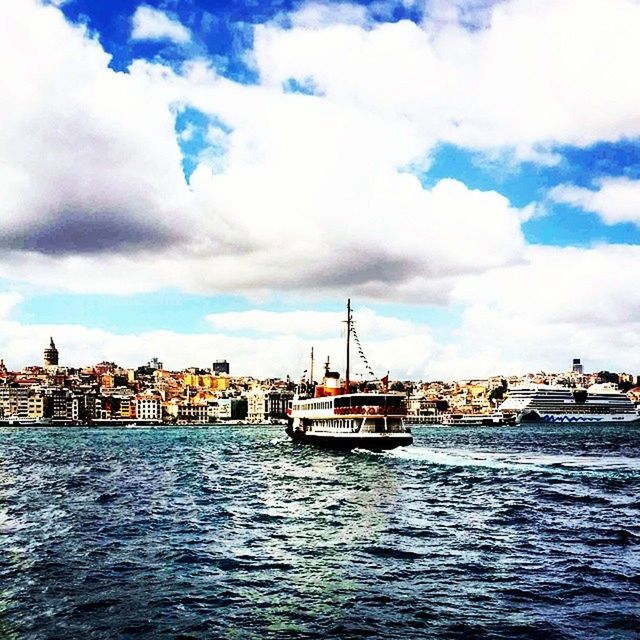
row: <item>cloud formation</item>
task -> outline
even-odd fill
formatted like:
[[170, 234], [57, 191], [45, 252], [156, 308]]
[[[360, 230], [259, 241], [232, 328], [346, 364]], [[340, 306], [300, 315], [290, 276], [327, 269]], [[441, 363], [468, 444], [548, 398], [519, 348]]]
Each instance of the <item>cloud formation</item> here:
[[[376, 23], [369, 12], [350, 4], [307, 4], [291, 15], [255, 27], [253, 48], [245, 54], [260, 75], [257, 84], [229, 80], [207, 59], [189, 60], [180, 68], [140, 59], [117, 73], [97, 35], [67, 21], [56, 7], [27, 0], [0, 4], [1, 116], [0, 145], [0, 275], [12, 281], [77, 292], [129, 293], [167, 288], [209, 294], [232, 292], [256, 297], [270, 294], [344, 296], [418, 304], [453, 304], [463, 310], [458, 346], [435, 344], [424, 329], [401, 325], [407, 339], [391, 332], [376, 356], [382, 365], [386, 353], [406, 356], [405, 372], [437, 372], [432, 363], [439, 358], [462, 370], [485, 363], [518, 365], [517, 345], [535, 357], [539, 337], [564, 357], [570, 350], [591, 349], [617, 325], [634, 337], [637, 299], [631, 280], [618, 276], [620, 265], [632, 272], [638, 260], [637, 247], [547, 248], [528, 245], [521, 226], [536, 206], [517, 207], [497, 190], [471, 188], [459, 178], [429, 179], [429, 167], [438, 144], [447, 143], [489, 154], [503, 153], [543, 163], [557, 161], [557, 145], [586, 146], [640, 135], [640, 80], [633, 66], [640, 53], [640, 5], [633, 0], [561, 0], [545, 3], [529, 0], [430, 2], [422, 24], [407, 21]], [[603, 177], [591, 190], [565, 184], [551, 190], [551, 199], [598, 213], [607, 224], [638, 221], [636, 180]], [[264, 336], [246, 343], [234, 333], [238, 355], [267, 344], [280, 345], [289, 365], [301, 348], [300, 334], [323, 319], [268, 315], [212, 317], [215, 335], [230, 336], [232, 322]], [[169, 15], [142, 4], [133, 16], [132, 37], [187, 43], [192, 34]], [[187, 180], [180, 145], [203, 139]], [[202, 335], [193, 339], [193, 353], [224, 344]], [[189, 111], [199, 114], [196, 120], [176, 133], [176, 119]], [[99, 334], [107, 344], [132, 346], [133, 340]], [[509, 334], [502, 342], [482, 329], [483, 323]], [[184, 336], [155, 334], [144, 337], [179, 343]], [[298, 336], [279, 336], [286, 327], [297, 327]], [[473, 332], [483, 337], [481, 354]]]
[[140, 5], [136, 10], [132, 18], [132, 30], [131, 37], [135, 40], [169, 40], [178, 44], [183, 44], [191, 41], [191, 34], [189, 30], [176, 19], [172, 18], [166, 13], [160, 10], [144, 5]]
[[[637, 313], [619, 322], [583, 324], [578, 316], [560, 321], [543, 313], [528, 314], [536, 300], [532, 294], [523, 308], [515, 305], [496, 306], [491, 299], [470, 301], [451, 335], [437, 337], [426, 322], [408, 322], [400, 318], [357, 307], [355, 316], [364, 351], [376, 375], [383, 375], [389, 369], [393, 379], [451, 380], [523, 373], [533, 370], [567, 371], [573, 357], [581, 357], [588, 371], [623, 370], [633, 373], [640, 369], [640, 358], [635, 347], [640, 339], [640, 324]], [[310, 347], [314, 345], [319, 374], [322, 362], [329, 356], [333, 367], [343, 371], [345, 342], [339, 334], [341, 315], [302, 311], [268, 312], [258, 309], [230, 314], [211, 314], [212, 332], [191, 333], [152, 330], [133, 333], [118, 333], [77, 325], [24, 324], [12, 319], [12, 310], [20, 301], [19, 297], [0, 294], [0, 354], [10, 369], [41, 362], [43, 350], [52, 334], [61, 353], [61, 365], [80, 366], [107, 359], [126, 367], [136, 367], [157, 355], [171, 370], [192, 366], [209, 367], [214, 359], [224, 358], [231, 362], [232, 374], [265, 377], [292, 375], [296, 379], [309, 365]], [[370, 377], [354, 347], [352, 366], [353, 379]]]
[[596, 214], [608, 225], [630, 222], [640, 226], [640, 180], [634, 180], [624, 177], [608, 177], [597, 180], [595, 189], [590, 189], [569, 185], [558, 185], [551, 190], [549, 195], [553, 201], [568, 204]]
[[0, 134], [0, 188], [4, 196], [0, 205], [0, 230], [5, 248], [52, 254], [85, 253], [151, 248], [155, 249], [181, 236], [177, 222], [189, 224], [188, 187], [181, 170], [181, 156], [175, 136], [173, 113], [128, 74], [115, 72], [108, 67], [110, 57], [84, 27], [70, 25], [56, 8], [29, 1], [1, 5], [0, 59], [6, 60], [0, 80], [3, 97], [0, 113], [4, 125]]
[[[97, 288], [108, 276], [94, 277], [108, 255], [112, 264], [127, 263], [127, 253], [136, 252], [135, 269], [125, 275], [112, 271], [115, 286], [148, 288], [148, 274], [172, 271], [170, 281], [180, 288], [199, 291], [320, 290], [389, 298], [405, 289], [431, 300], [446, 301], [445, 287], [430, 281], [519, 261], [524, 244], [518, 211], [500, 194], [469, 189], [457, 180], [445, 180], [427, 189], [403, 167], [426, 152], [430, 144], [402, 121], [391, 122], [356, 105], [341, 105], [323, 98], [292, 94], [266, 86], [245, 86], [221, 77], [203, 62], [189, 62], [180, 74], [159, 64], [137, 61], [127, 73], [112, 71], [106, 51], [84, 28], [70, 25], [58, 10], [27, 1], [2, 7], [8, 36], [1, 41], [7, 55], [29, 45], [29, 54], [19, 55], [5, 78], [7, 99], [0, 108], [6, 127], [0, 145], [0, 158], [7, 169], [1, 178], [4, 196], [1, 226], [7, 251], [0, 259], [0, 269], [39, 283], [51, 277], [65, 287], [67, 262], [46, 260], [47, 274], [15, 267], [20, 250], [28, 254], [31, 265], [46, 264], [37, 255], [86, 257], [80, 279], [88, 277]], [[186, 104], [225, 125], [208, 141], [222, 149], [223, 161], [204, 152], [188, 184], [183, 175], [175, 116]], [[159, 257], [167, 264], [177, 255], [179, 263], [173, 270], [158, 268]], [[167, 281], [158, 277], [156, 286], [167, 286]], [[100, 263], [89, 264], [93, 254]]]
[[[315, 86], [317, 93], [336, 103], [354, 105], [392, 121], [407, 120], [425, 140], [444, 141], [478, 150], [509, 148], [520, 158], [550, 161], [549, 149], [556, 145], [586, 146], [601, 140], [613, 141], [640, 134], [640, 124], [635, 116], [640, 102], [640, 82], [632, 67], [640, 52], [640, 43], [634, 34], [640, 26], [640, 5], [634, 0], [558, 0], [542, 3], [537, 0], [511, 0], [496, 3], [434, 2], [422, 26], [406, 20], [369, 27], [351, 23], [319, 23], [315, 27], [285, 28], [278, 24], [260, 25], [256, 28], [254, 55], [263, 82], [276, 88], [292, 79]], [[466, 10], [481, 20], [483, 28], [468, 28], [464, 16]], [[434, 30], [433, 16], [446, 16], [444, 23], [438, 18]]]

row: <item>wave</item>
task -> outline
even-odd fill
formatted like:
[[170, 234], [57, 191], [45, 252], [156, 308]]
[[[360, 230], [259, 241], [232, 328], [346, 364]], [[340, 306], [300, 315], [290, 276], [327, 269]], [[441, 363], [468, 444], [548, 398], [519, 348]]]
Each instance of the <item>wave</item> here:
[[561, 455], [526, 453], [501, 453], [463, 449], [438, 449], [413, 445], [386, 452], [383, 454], [393, 458], [430, 463], [443, 466], [476, 467], [485, 467], [503, 469], [541, 469], [556, 468], [602, 471], [640, 471], [640, 459], [623, 456], [573, 455]]

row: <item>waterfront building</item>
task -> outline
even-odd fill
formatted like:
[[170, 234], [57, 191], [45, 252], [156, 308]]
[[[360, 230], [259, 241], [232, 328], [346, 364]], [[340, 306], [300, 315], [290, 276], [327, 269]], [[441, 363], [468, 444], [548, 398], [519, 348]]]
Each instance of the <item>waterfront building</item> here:
[[[48, 410], [48, 416], [55, 422], [67, 422], [72, 420], [73, 412], [73, 400], [70, 391], [63, 388], [48, 387], [43, 390], [44, 395], [48, 400], [49, 405]], [[78, 414], [77, 406], [74, 413]]]
[[179, 400], [175, 398], [167, 401], [163, 400], [161, 403], [162, 409], [162, 413], [163, 421], [170, 423], [174, 423], [177, 422], [179, 406]]
[[274, 420], [282, 420], [287, 418], [287, 410], [290, 402], [293, 398], [293, 392], [285, 390], [273, 389], [267, 391], [262, 389], [253, 389], [246, 395], [247, 403], [247, 418], [249, 422], [258, 423], [268, 422]]
[[58, 366], [59, 362], [59, 353], [56, 347], [52, 337], [50, 337], [50, 343], [49, 347], [44, 350], [44, 367], [47, 368]]
[[426, 397], [421, 394], [416, 394], [408, 397], [407, 402], [407, 418], [409, 421], [414, 420], [417, 422], [434, 423], [438, 421], [442, 410], [448, 408], [448, 404], [444, 401], [439, 400], [433, 397]]
[[118, 418], [125, 420], [130, 419], [132, 420], [136, 418], [137, 413], [136, 408], [136, 404], [135, 400], [130, 397], [121, 397], [120, 400], [119, 413]]
[[0, 386], [0, 405], [2, 408], [3, 419], [27, 419], [29, 407], [29, 387], [13, 384], [11, 385], [4, 385]]
[[75, 423], [79, 423], [80, 421], [81, 396], [80, 396], [74, 394], [69, 397], [67, 405], [68, 407], [68, 414], [71, 421]]
[[50, 403], [48, 398], [46, 398], [40, 391], [31, 390], [28, 396], [27, 403], [27, 419], [35, 421], [41, 420], [46, 416], [50, 414]]
[[292, 391], [282, 390], [270, 390], [266, 397], [267, 402], [266, 407], [266, 417], [270, 420], [279, 420], [286, 419], [288, 414], [287, 411], [294, 394]]
[[162, 418], [162, 407], [160, 397], [151, 393], [147, 393], [136, 396], [135, 402], [135, 411], [138, 419], [148, 421], [160, 421]]
[[210, 420], [209, 411], [207, 402], [187, 400], [178, 404], [177, 419], [178, 424], [207, 424]]
[[247, 400], [242, 398], [219, 398], [208, 402], [210, 421], [243, 420], [247, 418]]
[[247, 404], [247, 418], [250, 423], [261, 423], [265, 421], [266, 409], [266, 395], [264, 390], [257, 388], [248, 392], [246, 396]]

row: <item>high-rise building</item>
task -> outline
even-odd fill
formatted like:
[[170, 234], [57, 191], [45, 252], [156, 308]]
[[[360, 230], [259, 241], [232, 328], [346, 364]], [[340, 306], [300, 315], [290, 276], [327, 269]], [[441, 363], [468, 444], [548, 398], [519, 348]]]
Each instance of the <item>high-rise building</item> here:
[[217, 360], [213, 362], [212, 368], [212, 372], [216, 374], [230, 374], [230, 368], [229, 363], [225, 360]]
[[574, 373], [583, 374], [583, 365], [581, 364], [581, 360], [578, 358], [574, 358], [572, 362], [572, 370]]
[[44, 367], [57, 366], [59, 363], [59, 353], [56, 347], [52, 337], [51, 336], [49, 347], [44, 350]]

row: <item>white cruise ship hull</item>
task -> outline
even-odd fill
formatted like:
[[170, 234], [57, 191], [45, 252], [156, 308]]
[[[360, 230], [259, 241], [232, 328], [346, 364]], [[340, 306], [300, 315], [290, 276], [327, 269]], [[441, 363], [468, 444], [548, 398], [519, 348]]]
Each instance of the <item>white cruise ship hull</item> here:
[[577, 389], [556, 385], [536, 385], [513, 387], [509, 389], [507, 399], [499, 406], [499, 411], [516, 415], [519, 422], [526, 423], [533, 422], [569, 424], [590, 423], [632, 423], [640, 420], [637, 410], [631, 400], [614, 385], [609, 383], [592, 384], [588, 389]]
[[558, 423], [573, 424], [582, 423], [586, 424], [590, 423], [629, 422], [640, 422], [640, 415], [630, 413], [618, 414], [593, 414], [553, 413], [541, 413], [531, 412], [521, 414], [518, 421], [521, 423], [532, 423], [536, 422], [549, 423]]

